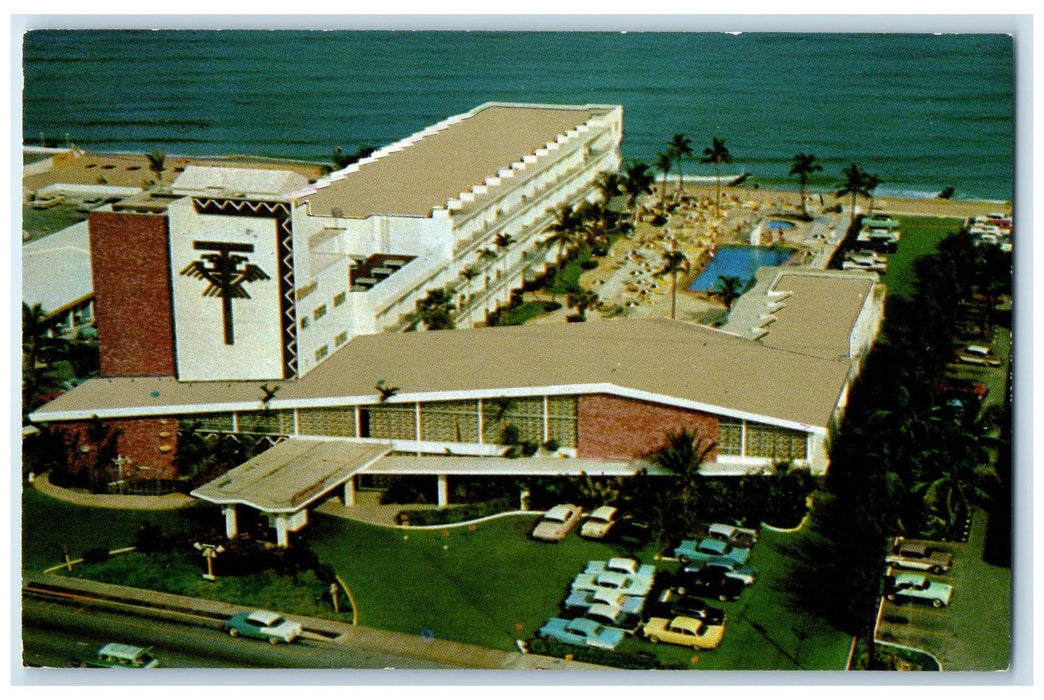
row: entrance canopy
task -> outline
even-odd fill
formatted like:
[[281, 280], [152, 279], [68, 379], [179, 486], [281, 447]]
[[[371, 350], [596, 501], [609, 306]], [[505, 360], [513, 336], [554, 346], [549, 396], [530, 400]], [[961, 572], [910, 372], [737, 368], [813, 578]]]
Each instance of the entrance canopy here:
[[347, 481], [359, 470], [371, 464], [389, 452], [389, 444], [287, 439], [225, 474], [193, 491], [192, 496], [220, 505], [247, 505], [267, 513], [295, 513]]

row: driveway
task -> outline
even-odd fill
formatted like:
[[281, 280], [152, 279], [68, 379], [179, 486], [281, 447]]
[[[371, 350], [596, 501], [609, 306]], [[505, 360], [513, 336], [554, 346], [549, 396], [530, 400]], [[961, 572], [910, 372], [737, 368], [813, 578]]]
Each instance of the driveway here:
[[884, 602], [877, 639], [925, 650], [939, 659], [945, 671], [994, 671], [1007, 669], [1010, 659], [1011, 627], [1011, 569], [986, 564], [982, 558], [987, 519], [985, 511], [975, 510], [968, 543], [939, 543], [939, 549], [949, 549], [955, 555], [950, 573], [930, 578], [954, 585], [953, 600], [948, 608], [938, 609], [922, 604]]

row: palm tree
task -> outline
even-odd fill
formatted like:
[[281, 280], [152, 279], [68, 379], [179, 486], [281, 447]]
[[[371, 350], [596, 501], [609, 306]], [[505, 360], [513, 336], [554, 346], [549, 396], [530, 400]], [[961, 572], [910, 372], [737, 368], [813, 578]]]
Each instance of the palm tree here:
[[428, 291], [427, 295], [416, 303], [420, 319], [425, 325], [428, 330], [453, 329], [454, 325], [452, 318], [452, 313], [456, 308], [452, 302], [452, 295], [443, 288], [436, 288]]
[[547, 211], [553, 216], [553, 222], [544, 229], [552, 234], [544, 241], [558, 246], [556, 265], [556, 273], [554, 281], [551, 287], [552, 295], [551, 301], [554, 302], [556, 291], [561, 275], [564, 249], [575, 241], [576, 233], [582, 223], [581, 219], [571, 205], [563, 203], [556, 209]]
[[883, 181], [877, 174], [865, 174], [863, 185], [863, 192], [869, 196], [870, 200], [868, 215], [872, 217], [874, 205], [874, 192], [876, 189]]
[[722, 275], [717, 278], [713, 294], [719, 298], [725, 305], [727, 310], [731, 310], [731, 307], [736, 299], [741, 296], [742, 280], [738, 276]]
[[488, 291], [490, 282], [489, 271], [490, 267], [497, 261], [499, 257], [496, 251], [493, 248], [487, 247], [480, 250], [478, 254], [479, 260], [484, 262], [484, 287]]
[[504, 264], [503, 269], [503, 274], [506, 278], [507, 272], [507, 262], [506, 258], [508, 250], [514, 242], [513, 237], [505, 233], [498, 233], [494, 239], [494, 244], [501, 252]]
[[588, 289], [580, 288], [569, 292], [567, 298], [567, 306], [577, 309], [578, 321], [586, 321], [586, 311], [598, 304], [599, 298], [596, 293]]
[[460, 276], [464, 278], [466, 287], [465, 302], [468, 308], [468, 326], [471, 327], [471, 282], [481, 274], [479, 268], [474, 265], [468, 265], [461, 270]]
[[621, 194], [621, 184], [622, 180], [620, 174], [617, 172], [607, 170], [599, 172], [594, 181], [594, 185], [601, 195], [603, 200], [607, 202], [613, 197]]
[[48, 371], [40, 366], [48, 363], [53, 360], [65, 341], [56, 335], [58, 319], [50, 318], [38, 302], [31, 305], [22, 302], [23, 406], [24, 411], [30, 410], [42, 389], [53, 390], [58, 388], [56, 378]]
[[808, 179], [812, 173], [822, 171], [822, 166], [815, 162], [816, 158], [814, 154], [807, 154], [800, 152], [795, 154], [791, 163], [789, 171], [790, 176], [798, 175], [803, 217], [807, 220], [810, 218], [807, 211], [806, 202], [806, 195]]
[[678, 171], [678, 188], [677, 193], [680, 197], [683, 185], [682, 161], [683, 157], [691, 157], [693, 154], [691, 140], [683, 133], [676, 133], [668, 143], [669, 148], [667, 152], [677, 159]]
[[867, 174], [856, 163], [851, 163], [848, 167], [843, 170], [842, 174], [845, 178], [843, 182], [839, 184], [835, 196], [840, 197], [850, 194], [852, 198], [850, 222], [854, 220], [857, 200], [857, 196], [864, 193]]
[[665, 151], [658, 154], [654, 167], [663, 174], [662, 188], [660, 201], [662, 207], [665, 202], [667, 179], [668, 175], [673, 166], [673, 154], [669, 151]]
[[689, 270], [689, 261], [682, 251], [677, 250], [672, 245], [671, 249], [664, 252], [663, 266], [657, 274], [659, 276], [670, 274], [671, 278], [671, 319], [676, 319], [676, 288], [677, 276], [679, 272], [683, 272]]
[[698, 504], [699, 468], [716, 443], [694, 435], [690, 429], [685, 428], [677, 433], [668, 433], [666, 444], [650, 458], [653, 464], [675, 475], [677, 479], [676, 488], [669, 490], [667, 507], [675, 512], [665, 520], [683, 528], [691, 527], [694, 523]]
[[732, 163], [733, 157], [725, 145], [725, 141], [714, 137], [711, 146], [704, 149], [700, 163], [713, 163], [715, 168], [716, 191], [715, 206], [715, 210], [716, 216], [720, 216], [720, 165]]
[[651, 187], [654, 181], [654, 176], [649, 172], [650, 166], [643, 162], [631, 160], [625, 168], [625, 172], [621, 187], [622, 191], [628, 195], [628, 207], [632, 209], [634, 225], [636, 228], [638, 219], [638, 198], [643, 194], [651, 194]]
[[166, 154], [164, 151], [158, 150], [153, 152], [145, 154], [148, 161], [148, 167], [156, 176], [157, 185], [161, 183], [162, 174], [164, 170], [164, 166]]

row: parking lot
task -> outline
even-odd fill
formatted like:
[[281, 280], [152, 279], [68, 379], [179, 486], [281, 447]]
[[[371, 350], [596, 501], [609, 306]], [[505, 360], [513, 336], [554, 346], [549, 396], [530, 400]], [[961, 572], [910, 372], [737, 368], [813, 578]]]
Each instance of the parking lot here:
[[925, 603], [895, 602], [884, 601], [876, 639], [924, 650], [934, 655], [946, 671], [992, 671], [1006, 669], [1009, 663], [1011, 624], [1011, 569], [988, 565], [981, 559], [988, 516], [984, 511], [975, 510], [968, 543], [940, 543], [939, 547], [953, 552], [953, 567], [948, 574], [930, 575], [931, 579], [954, 585], [953, 599], [948, 607], [937, 609]]

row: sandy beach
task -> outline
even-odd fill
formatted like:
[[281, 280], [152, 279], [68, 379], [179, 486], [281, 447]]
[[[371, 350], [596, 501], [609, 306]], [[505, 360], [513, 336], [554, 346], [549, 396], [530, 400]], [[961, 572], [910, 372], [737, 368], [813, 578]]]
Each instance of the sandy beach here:
[[[715, 185], [685, 183], [681, 204], [662, 228], [649, 223], [660, 200], [659, 183], [652, 194], [640, 200], [644, 213], [631, 237], [618, 240], [606, 258], [598, 258], [598, 267], [582, 274], [582, 285], [598, 294], [603, 311], [588, 311], [588, 321], [595, 321], [621, 313], [627, 317], [670, 318], [671, 276], [658, 274], [665, 254], [672, 246], [683, 253], [690, 262], [690, 272], [678, 275], [675, 318], [709, 324], [725, 311], [722, 302], [687, 288], [719, 245], [752, 243], [752, 232], [763, 219], [781, 218], [794, 224], [792, 229], [760, 233], [759, 244], [785, 244], [802, 250], [808, 266], [823, 267], [848, 226], [851, 198], [817, 193], [809, 194], [806, 205], [813, 222], [800, 221], [801, 197], [797, 191], [769, 190], [747, 186], [722, 186], [720, 211], [714, 210]], [[873, 212], [910, 216], [932, 216], [961, 219], [991, 212], [1011, 213], [1011, 203], [980, 201], [882, 197], [873, 201]], [[561, 323], [571, 309], [563, 308], [533, 322]], [[667, 201], [679, 200], [676, 184], [668, 182], [666, 193]], [[861, 196], [856, 209], [865, 214], [870, 202]], [[543, 291], [526, 295], [531, 298], [551, 298]], [[819, 241], [827, 235], [826, 247]], [[604, 311], [616, 307], [615, 313]]]

